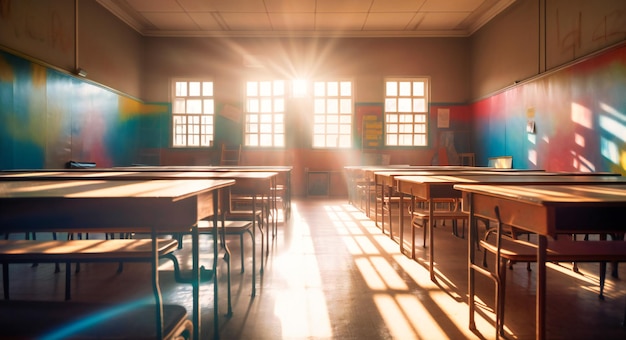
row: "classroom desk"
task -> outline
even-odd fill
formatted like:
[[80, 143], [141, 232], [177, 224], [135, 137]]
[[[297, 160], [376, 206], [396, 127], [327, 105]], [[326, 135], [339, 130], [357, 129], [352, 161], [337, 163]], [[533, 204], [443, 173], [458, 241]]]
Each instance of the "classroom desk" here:
[[[366, 170], [366, 174], [373, 177], [374, 184], [378, 193], [379, 188], [382, 195], [381, 200], [381, 228], [384, 233], [385, 213], [384, 208], [386, 198], [388, 206], [391, 207], [391, 198], [397, 190], [396, 177], [400, 176], [415, 175], [423, 175], [421, 176], [447, 174], [452, 175], [456, 174], [477, 175], [486, 175], [494, 173], [513, 175], [516, 174], [530, 174], [539, 173], [544, 174], [545, 170], [519, 170], [461, 166], [413, 166], [410, 168], [406, 168], [391, 170], [387, 169], [382, 171], [376, 170], [369, 172], [371, 170]], [[375, 222], [378, 227], [378, 199], [375, 202]], [[393, 231], [391, 219], [391, 210], [389, 210], [390, 237], [393, 239]], [[400, 237], [402, 241], [403, 230], [400, 228]], [[400, 223], [402, 223], [402, 210], [400, 210]]]
[[[214, 172], [204, 171], [154, 171], [154, 167], [149, 171], [138, 170], [134, 168], [128, 168], [128, 170], [114, 169], [83, 169], [72, 171], [61, 170], [57, 171], [18, 171], [0, 172], [0, 181], [15, 181], [36, 179], [41, 180], [82, 180], [86, 179], [111, 180], [164, 180], [213, 179], [230, 179], [235, 180], [235, 184], [230, 188], [231, 193], [251, 196], [253, 200], [253, 206], [256, 211], [256, 201], [258, 197], [263, 205], [264, 196], [275, 203], [275, 191], [273, 190], [278, 173], [255, 171], [246, 172], [230, 171], [218, 171]], [[265, 240], [261, 237], [262, 242], [261, 251], [261, 267], [259, 271], [263, 272], [264, 266], [263, 248], [267, 246], [265, 254], [269, 254], [269, 231], [265, 230]], [[252, 256], [253, 281], [251, 295], [256, 296], [256, 256]], [[224, 194], [224, 200], [221, 205], [226, 213], [229, 208], [228, 195]], [[256, 219], [251, 216], [253, 225], [253, 237], [256, 241]], [[230, 257], [229, 249], [225, 246], [226, 251]], [[274, 218], [273, 223], [277, 223]]]
[[[158, 282], [158, 258], [156, 250], [158, 232], [191, 232], [193, 239], [192, 259], [193, 313], [194, 338], [199, 339], [201, 325], [199, 291], [200, 276], [199, 263], [199, 245], [197, 228], [194, 228], [198, 220], [213, 216], [213, 222], [217, 224], [217, 213], [218, 197], [217, 192], [234, 184], [234, 180], [170, 180], [136, 181], [79, 180], [55, 181], [30, 180], [26, 181], [0, 181], [0, 231], [5, 232], [75, 230], [85, 231], [91, 229], [110, 232], [146, 232], [151, 234], [153, 240], [152, 245], [155, 258], [152, 264], [152, 272], [151, 276], [156, 304], [156, 314], [157, 325], [162, 325], [162, 299]], [[214, 319], [215, 335], [219, 336], [217, 284], [214, 284]], [[217, 258], [217, 238], [214, 234], [214, 262]], [[162, 335], [162, 328], [157, 326], [157, 334]]]
[[[585, 233], [622, 232], [626, 231], [626, 224], [617, 222], [623, 220], [626, 207], [626, 184], [591, 185], [581, 184], [557, 185], [531, 185], [525, 186], [456, 184], [454, 188], [461, 191], [465, 202], [463, 209], [469, 213], [471, 227], [476, 216], [496, 220], [494, 208], [499, 207], [502, 223], [516, 227], [538, 235], [536, 282], [536, 339], [544, 339], [546, 335], [545, 321], [546, 303], [546, 255], [547, 237], [554, 237], [560, 233]], [[474, 240], [471, 231], [468, 238], [469, 293], [470, 305], [472, 307], [475, 292], [474, 273]], [[471, 309], [469, 327], [475, 329], [474, 314]]]
[[293, 167], [289, 166], [278, 165], [274, 166], [270, 165], [246, 165], [244, 166], [143, 166], [117, 167], [113, 168], [114, 170], [147, 171], [186, 171], [199, 172], [203, 171], [216, 172], [228, 171], [245, 172], [277, 172], [284, 181], [284, 200], [283, 198], [285, 220], [289, 219], [291, 215], [292, 183], [292, 179], [291, 179]]
[[[607, 184], [626, 183], [626, 178], [617, 174], [593, 173], [530, 172], [492, 172], [488, 173], [472, 172], [447, 173], [434, 176], [396, 176], [397, 191], [411, 196], [413, 205], [415, 198], [429, 202], [429, 216], [433, 215], [433, 199], [442, 198], [461, 198], [461, 192], [453, 188], [455, 184], [469, 183], [487, 185], [505, 184], [522, 186], [533, 184], [551, 185], [568, 184]], [[433, 219], [429, 218], [427, 228], [429, 251], [429, 268], [431, 280], [434, 280], [434, 252]], [[404, 220], [400, 217], [400, 244], [401, 252], [404, 253], [403, 231], [404, 227]], [[404, 205], [404, 196], [400, 195], [400, 210]]]

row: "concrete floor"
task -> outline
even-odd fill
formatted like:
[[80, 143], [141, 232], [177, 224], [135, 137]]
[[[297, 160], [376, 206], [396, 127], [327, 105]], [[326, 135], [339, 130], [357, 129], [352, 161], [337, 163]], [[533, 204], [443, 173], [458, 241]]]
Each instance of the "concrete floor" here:
[[[392, 239], [381, 231], [371, 219], [344, 199], [316, 199], [294, 199], [290, 220], [279, 223], [278, 234], [271, 242], [263, 274], [258, 276], [255, 298], [251, 298], [251, 275], [250, 240], [245, 238], [245, 273], [240, 273], [239, 237], [228, 237], [228, 244], [232, 252], [232, 291], [233, 315], [227, 318], [225, 262], [220, 258], [219, 334], [223, 339], [495, 339], [493, 306], [494, 286], [490, 280], [478, 274], [478, 300], [482, 307], [477, 314], [477, 332], [468, 330], [467, 279], [467, 240], [453, 235], [450, 226], [438, 226], [435, 233], [437, 281], [430, 281], [427, 266], [428, 251], [421, 246], [421, 229], [417, 234], [416, 261], [400, 253], [397, 238]], [[580, 264], [581, 273], [573, 273], [570, 264], [550, 264], [548, 271], [548, 339], [626, 339], [626, 328], [621, 326], [626, 304], [626, 282], [608, 276], [605, 291], [605, 300], [598, 299], [598, 264]], [[72, 275], [72, 299], [76, 301], [96, 301], [125, 302], [150, 297], [149, 265], [132, 263], [125, 264], [123, 272], [117, 274], [117, 264], [82, 264], [80, 273]], [[505, 324], [508, 339], [534, 339], [535, 274], [527, 271], [525, 264], [516, 264], [508, 274]], [[10, 265], [12, 299], [63, 300], [65, 275], [54, 273], [54, 264], [42, 264], [33, 268], [28, 264]], [[171, 263], [163, 261], [160, 287], [166, 302], [180, 304], [192, 311], [191, 286], [175, 283]], [[211, 339], [213, 334], [213, 284], [206, 283], [201, 286], [202, 339]], [[212, 254], [208, 236], [202, 236], [202, 254]], [[189, 247], [184, 247], [177, 255], [183, 264], [187, 263]], [[202, 263], [207, 266], [211, 263], [211, 255], [202, 255]], [[399, 230], [396, 215], [392, 220], [395, 236]], [[626, 278], [626, 271], [622, 264], [619, 277]]]

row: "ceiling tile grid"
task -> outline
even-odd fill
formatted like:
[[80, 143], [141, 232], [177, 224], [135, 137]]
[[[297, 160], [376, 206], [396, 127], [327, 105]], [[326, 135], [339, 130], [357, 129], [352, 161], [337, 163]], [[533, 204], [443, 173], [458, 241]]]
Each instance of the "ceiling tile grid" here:
[[392, 37], [410, 37], [431, 36], [448, 37], [469, 36], [492, 18], [517, 0], [300, 0], [296, 1], [290, 0], [97, 0], [100, 4], [144, 36], [248, 36], [252, 37], [271, 36], [338, 36], [371, 37], [385, 36]]

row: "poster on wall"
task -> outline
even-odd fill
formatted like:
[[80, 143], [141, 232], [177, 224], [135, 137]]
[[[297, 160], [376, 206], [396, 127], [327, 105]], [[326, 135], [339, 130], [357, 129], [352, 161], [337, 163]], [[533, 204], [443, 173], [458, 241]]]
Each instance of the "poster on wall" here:
[[357, 104], [356, 107], [356, 115], [355, 113], [356, 120], [355, 124], [357, 131], [356, 135], [360, 137], [362, 148], [371, 149], [382, 147], [383, 143], [383, 105], [378, 103], [373, 104]]
[[450, 126], [450, 109], [448, 108], [439, 108], [437, 111], [437, 127], [440, 128], [449, 128]]

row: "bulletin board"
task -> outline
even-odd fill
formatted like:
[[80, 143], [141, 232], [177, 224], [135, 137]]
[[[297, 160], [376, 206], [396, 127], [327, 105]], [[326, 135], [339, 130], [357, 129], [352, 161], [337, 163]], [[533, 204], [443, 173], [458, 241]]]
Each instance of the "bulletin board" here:
[[375, 149], [383, 146], [383, 104], [378, 103], [358, 104], [357, 103], [355, 115], [356, 119], [355, 125], [357, 130], [356, 136], [359, 136], [361, 140], [361, 145], [363, 149]]

